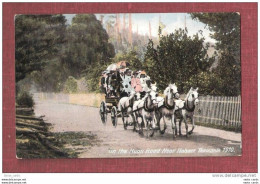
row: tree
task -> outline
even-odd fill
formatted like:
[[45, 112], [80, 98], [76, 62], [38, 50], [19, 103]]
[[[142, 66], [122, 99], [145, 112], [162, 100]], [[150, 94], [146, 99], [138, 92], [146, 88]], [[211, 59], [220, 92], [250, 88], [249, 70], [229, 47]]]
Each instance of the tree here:
[[43, 92], [59, 92], [63, 90], [63, 86], [68, 77], [69, 73], [69, 69], [64, 67], [60, 59], [60, 57], [57, 58], [52, 60], [51, 60], [47, 63], [41, 71], [36, 71], [32, 72], [29, 76], [33, 81], [37, 89]]
[[202, 71], [195, 76], [197, 77], [191, 77], [189, 80], [185, 82], [184, 89], [185, 92], [189, 91], [189, 90], [191, 86], [200, 88], [199, 89], [199, 94], [202, 95], [220, 95], [216, 90], [216, 86], [218, 86], [220, 85], [220, 81], [216, 78], [215, 74], [214, 74], [209, 71]]
[[186, 82], [192, 78], [195, 78], [197, 85], [200, 81], [196, 79], [198, 74], [203, 71], [207, 71], [213, 62], [213, 58], [209, 58], [207, 54], [207, 49], [208, 45], [204, 45], [204, 38], [199, 38], [198, 34], [192, 36], [188, 36], [188, 30], [178, 29], [180, 30], [175, 30], [175, 32], [165, 36], [159, 34], [160, 38], [159, 45], [155, 48], [152, 40], [150, 40], [147, 47], [147, 51], [145, 55], [144, 66], [145, 69], [152, 80], [156, 81], [160, 90], [164, 90], [169, 83], [176, 83], [180, 92], [185, 92], [185, 88]]
[[212, 72], [218, 80], [219, 85], [215, 85], [215, 90], [216, 94], [221, 95], [235, 96], [241, 94], [241, 73], [240, 50], [240, 17], [239, 13], [233, 13], [191, 13], [191, 17], [202, 22], [208, 26], [209, 30], [214, 33], [210, 36], [216, 40], [217, 40], [216, 47], [218, 54], [218, 65]]
[[123, 61], [127, 61], [130, 65], [132, 70], [141, 70], [143, 69], [142, 64], [143, 63], [139, 60], [138, 53], [136, 51], [133, 50], [129, 51], [129, 52], [125, 54], [119, 53], [115, 56], [114, 61], [115, 62]]
[[64, 42], [64, 35], [66, 27], [65, 24], [66, 20], [64, 16], [60, 15], [17, 15], [15, 18], [15, 60], [16, 78], [16, 82], [17, 82], [25, 78], [26, 76], [34, 71], [41, 71], [48, 61], [56, 57], [60, 47]]
[[91, 67], [97, 64], [95, 63], [104, 64], [108, 63], [115, 54], [114, 48], [112, 44], [108, 43], [108, 35], [104, 28], [102, 27], [101, 22], [96, 19], [95, 15], [91, 14], [79, 14], [72, 18], [72, 25], [68, 27], [68, 44], [65, 53], [65, 57], [62, 58], [62, 62], [66, 65], [66, 67], [70, 69], [70, 75], [76, 78], [78, 78], [85, 73], [94, 68]]
[[67, 93], [76, 93], [77, 91], [77, 83], [76, 79], [70, 76], [69, 76], [64, 85], [64, 91]]
[[100, 82], [102, 72], [106, 69], [107, 66], [103, 64], [101, 64], [97, 62], [93, 64], [91, 70], [90, 68], [86, 74], [87, 86], [89, 91], [96, 92], [100, 92], [99, 84]]

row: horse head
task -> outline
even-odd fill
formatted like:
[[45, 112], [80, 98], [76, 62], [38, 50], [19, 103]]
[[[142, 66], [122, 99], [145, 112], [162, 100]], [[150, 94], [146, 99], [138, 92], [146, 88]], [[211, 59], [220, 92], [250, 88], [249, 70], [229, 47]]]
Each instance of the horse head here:
[[152, 84], [151, 85], [151, 90], [157, 92], [158, 90], [156, 84], [156, 83]]
[[147, 92], [145, 96], [145, 103], [147, 104], [148, 108], [153, 108], [157, 102], [156, 99], [158, 95], [157, 92], [153, 91], [154, 90], [151, 90], [147, 91]]
[[191, 87], [189, 93], [188, 94], [188, 98], [192, 99], [190, 100], [195, 102], [193, 103], [196, 105], [198, 105], [199, 101], [198, 96], [199, 98], [198, 88], [194, 89], [195, 88]]
[[150, 93], [151, 99], [153, 103], [153, 104], [157, 102], [157, 100], [156, 100], [158, 96], [158, 92], [156, 91], [151, 90]]
[[168, 98], [173, 99], [171, 98], [179, 99], [180, 96], [178, 92], [177, 86], [174, 84], [176, 83], [172, 84], [168, 84], [170, 85], [165, 89], [164, 94], [166, 96], [168, 96]]

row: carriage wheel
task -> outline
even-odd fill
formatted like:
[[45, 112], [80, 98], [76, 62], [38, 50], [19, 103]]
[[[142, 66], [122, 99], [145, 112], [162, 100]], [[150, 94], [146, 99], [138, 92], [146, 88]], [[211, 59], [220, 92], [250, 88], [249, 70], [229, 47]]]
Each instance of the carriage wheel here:
[[160, 134], [164, 134], [167, 127], [166, 128], [166, 123], [164, 122], [159, 121], [158, 126], [159, 124], [159, 130]]
[[100, 105], [100, 111], [99, 111], [102, 123], [105, 125], [107, 121], [107, 116], [106, 105], [104, 101], [102, 101]]
[[118, 126], [117, 125], [117, 110], [115, 106], [113, 106], [111, 110], [111, 120], [114, 127]]
[[146, 131], [146, 132], [147, 137], [153, 137], [154, 133], [154, 130], [150, 122], [147, 126]]

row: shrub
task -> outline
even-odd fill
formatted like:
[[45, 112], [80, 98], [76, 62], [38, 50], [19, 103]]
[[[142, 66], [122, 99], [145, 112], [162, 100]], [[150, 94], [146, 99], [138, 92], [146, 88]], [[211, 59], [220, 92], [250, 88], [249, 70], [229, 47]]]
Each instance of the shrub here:
[[34, 104], [33, 96], [27, 91], [20, 91], [17, 96], [16, 101], [18, 105], [23, 106], [29, 107], [33, 107], [35, 103]]
[[69, 76], [64, 85], [64, 92], [69, 93], [76, 93], [77, 91], [77, 82], [75, 78], [71, 76]]

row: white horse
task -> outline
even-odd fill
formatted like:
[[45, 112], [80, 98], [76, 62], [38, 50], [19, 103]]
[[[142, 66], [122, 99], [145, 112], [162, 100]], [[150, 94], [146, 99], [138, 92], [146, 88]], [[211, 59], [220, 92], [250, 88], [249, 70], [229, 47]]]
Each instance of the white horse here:
[[[179, 135], [183, 135], [181, 133], [181, 124], [183, 119], [185, 123], [186, 133], [187, 138], [190, 133], [191, 135], [195, 127], [194, 118], [194, 111], [196, 106], [198, 105], [199, 101], [198, 96], [199, 98], [198, 89], [198, 88], [195, 89], [191, 88], [190, 89], [184, 101], [182, 100], [176, 100], [176, 104], [175, 119], [175, 124], [177, 118], [180, 119], [179, 124]], [[188, 129], [187, 118], [190, 118], [192, 122], [192, 130], [188, 132]]]
[[131, 116], [133, 121], [135, 121], [134, 114], [133, 116], [132, 110], [133, 112], [133, 107], [134, 101], [136, 97], [136, 92], [134, 91], [132, 91], [129, 97], [122, 97], [118, 103], [118, 111], [121, 113], [122, 121], [123, 119], [124, 129], [127, 129], [128, 122], [128, 118], [129, 114]]
[[[160, 132], [162, 135], [165, 131], [166, 127], [166, 122], [165, 120], [166, 118], [171, 121], [173, 132], [173, 136], [174, 138], [177, 132], [176, 125], [176, 124], [174, 120], [175, 104], [175, 99], [177, 99], [179, 98], [179, 94], [177, 88], [177, 87], [174, 82], [174, 84], [169, 84], [169, 86], [164, 90], [164, 94], [165, 98], [161, 97], [157, 97], [157, 102], [158, 104], [156, 112], [156, 118], [158, 126], [159, 126]], [[164, 128], [161, 128], [160, 123], [161, 118], [163, 118], [164, 126]], [[175, 128], [175, 133], [174, 131]]]
[[[146, 93], [145, 97], [139, 100], [134, 102], [133, 109], [134, 114], [135, 118], [135, 126], [138, 126], [140, 135], [141, 134], [143, 134], [143, 127], [147, 126], [146, 127], [147, 131], [147, 138], [148, 136], [152, 137], [154, 133], [155, 124], [154, 123], [154, 111], [156, 102], [156, 98], [157, 94], [155, 91], [151, 90], [150, 90]], [[139, 116], [142, 120], [142, 122], [140, 123], [138, 122], [138, 118]]]

